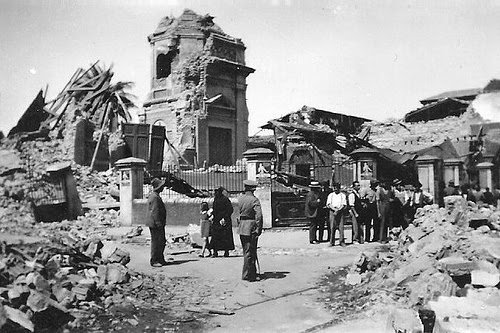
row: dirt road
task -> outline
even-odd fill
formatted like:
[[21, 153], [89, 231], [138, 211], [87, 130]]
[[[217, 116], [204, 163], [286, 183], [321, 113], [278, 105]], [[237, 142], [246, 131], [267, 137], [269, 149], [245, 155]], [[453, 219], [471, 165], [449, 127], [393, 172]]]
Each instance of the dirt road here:
[[[235, 313], [231, 315], [215, 315], [207, 317], [202, 330], [208, 332], [309, 332], [321, 331], [342, 332], [364, 332], [368, 326], [371, 332], [383, 331], [384, 318], [367, 318], [352, 322], [348, 325], [342, 324], [342, 315], [329, 312], [322, 293], [321, 278], [325, 275], [351, 264], [360, 252], [374, 249], [379, 245], [371, 244], [328, 247], [326, 242], [316, 245], [309, 244], [306, 230], [290, 229], [267, 231], [259, 238], [259, 258], [262, 281], [252, 283], [241, 280], [242, 259], [238, 236], [235, 234], [236, 249], [229, 258], [198, 258], [198, 252], [178, 251], [175, 244], [171, 244], [166, 251], [166, 256], [173, 259], [170, 265], [160, 268], [150, 268], [149, 263], [149, 245], [138, 245], [124, 244], [123, 247], [131, 252], [131, 261], [128, 266], [139, 272], [162, 276], [167, 281], [172, 279], [185, 281], [177, 290], [177, 302], [171, 303], [179, 311], [190, 312], [207, 309], [223, 310]], [[166, 233], [176, 234], [184, 232], [186, 228], [169, 228]], [[142, 237], [149, 237], [147, 230]]]

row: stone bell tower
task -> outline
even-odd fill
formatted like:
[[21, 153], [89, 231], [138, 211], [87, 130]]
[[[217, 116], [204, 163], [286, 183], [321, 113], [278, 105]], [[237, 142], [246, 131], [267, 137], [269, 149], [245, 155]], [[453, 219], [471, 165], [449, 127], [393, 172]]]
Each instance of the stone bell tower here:
[[[241, 40], [227, 35], [213, 21], [213, 17], [209, 15], [200, 16], [191, 10], [187, 9], [177, 18], [164, 17], [160, 22], [157, 29], [147, 37], [152, 49], [151, 58], [151, 90], [144, 104], [144, 112], [141, 116], [143, 122], [165, 126], [168, 139], [182, 156], [181, 161], [200, 165], [206, 161], [210, 165], [217, 164], [232, 165], [244, 152], [248, 135], [248, 110], [246, 102], [246, 77], [255, 70], [245, 65], [245, 46]], [[178, 163], [179, 157], [174, 149], [166, 149], [165, 161], [172, 164]]]

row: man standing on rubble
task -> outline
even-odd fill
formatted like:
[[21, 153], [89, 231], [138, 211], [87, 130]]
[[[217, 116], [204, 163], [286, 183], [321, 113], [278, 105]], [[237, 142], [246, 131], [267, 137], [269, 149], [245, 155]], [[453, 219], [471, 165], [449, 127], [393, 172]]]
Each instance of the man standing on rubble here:
[[242, 246], [244, 260], [242, 272], [242, 279], [253, 282], [258, 280], [256, 265], [257, 259], [257, 249], [258, 237], [262, 234], [263, 220], [260, 201], [254, 196], [254, 192], [257, 186], [257, 182], [250, 180], [244, 180], [245, 193], [238, 200], [240, 216], [238, 220], [238, 229]]
[[152, 190], [153, 189], [148, 198], [148, 208], [146, 221], [146, 225], [149, 227], [151, 236], [151, 252], [150, 265], [154, 267], [160, 267], [167, 264], [164, 258], [164, 252], [166, 241], [165, 233], [166, 217], [166, 208], [159, 194], [165, 189], [165, 181], [155, 178], [151, 181]]

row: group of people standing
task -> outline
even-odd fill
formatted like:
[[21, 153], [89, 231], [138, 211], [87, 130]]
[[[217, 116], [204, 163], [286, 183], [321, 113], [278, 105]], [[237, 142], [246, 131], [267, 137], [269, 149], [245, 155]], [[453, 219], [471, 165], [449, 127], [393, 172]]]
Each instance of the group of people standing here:
[[[234, 250], [234, 246], [231, 216], [233, 212], [233, 207], [228, 197], [228, 193], [224, 188], [220, 187], [215, 192], [213, 207], [210, 211], [207, 202], [202, 202], [200, 225], [201, 229], [201, 233], [204, 243], [200, 257], [204, 257], [204, 253], [207, 248], [209, 256], [218, 257], [218, 251], [223, 250], [225, 257], [229, 257], [229, 251]], [[258, 238], [262, 232], [263, 223], [260, 201], [255, 197], [254, 192], [257, 186], [256, 181], [246, 180], [244, 183], [245, 191], [243, 195], [238, 198], [239, 215], [238, 224], [238, 230], [242, 247], [244, 259], [242, 273], [242, 280], [257, 281], [259, 278], [257, 272], [257, 248]]]
[[207, 257], [218, 257], [219, 251], [224, 251], [224, 257], [229, 257], [229, 252], [235, 249], [232, 228], [232, 221], [231, 216], [233, 212], [233, 207], [229, 199], [228, 193], [226, 189], [220, 186], [215, 192], [212, 208], [210, 210], [207, 202], [202, 202], [200, 216], [200, 231], [203, 242], [202, 253], [201, 251], [200, 257], [205, 257], [205, 249], [209, 251]]
[[360, 182], [354, 181], [348, 191], [341, 191], [341, 186], [337, 183], [333, 184], [333, 192], [328, 187], [326, 183], [323, 187], [317, 182], [311, 182], [309, 191], [306, 196], [305, 207], [305, 215], [310, 220], [309, 235], [309, 241], [312, 245], [322, 241], [325, 225], [327, 232], [327, 240], [330, 246], [334, 246], [336, 231], [339, 230], [339, 246], [346, 246], [344, 231], [345, 218], [350, 217], [352, 224], [352, 243], [377, 242], [387, 243], [389, 232], [393, 227], [405, 228], [413, 219], [416, 209], [432, 202], [432, 197], [427, 193], [423, 193], [420, 182], [413, 186], [403, 187], [401, 181], [395, 179], [394, 181], [381, 183], [376, 180], [371, 180], [368, 187], [361, 189]]
[[480, 204], [492, 205], [497, 206], [500, 199], [500, 190], [495, 188], [492, 192], [488, 186], [483, 189], [482, 190], [479, 184], [476, 184], [472, 186], [468, 184], [464, 184], [460, 186], [455, 184], [453, 180], [450, 180], [445, 188], [442, 189], [442, 197], [450, 196], [455, 195], [459, 195], [463, 197], [467, 200], [475, 203]]
[[[203, 247], [199, 257], [205, 257], [205, 251], [209, 250], [207, 257], [218, 257], [218, 251], [224, 251], [224, 257], [229, 257], [229, 252], [235, 249], [233, 236], [231, 216], [233, 212], [233, 207], [225, 188], [219, 187], [215, 192], [211, 210], [207, 202], [202, 202], [200, 213], [200, 232], [203, 239]], [[258, 184], [251, 180], [244, 180], [245, 193], [238, 198], [239, 215], [238, 224], [238, 230], [243, 251], [243, 259], [242, 280], [256, 281], [260, 278], [257, 273], [257, 251], [258, 237], [262, 234], [263, 222], [261, 204], [254, 194]], [[150, 228], [151, 242], [151, 250], [150, 265], [154, 267], [161, 267], [167, 265], [164, 255], [164, 251], [166, 243], [165, 231], [167, 211], [159, 194], [165, 189], [165, 181], [155, 178], [151, 181], [152, 191], [148, 198], [148, 209], [145, 223]]]

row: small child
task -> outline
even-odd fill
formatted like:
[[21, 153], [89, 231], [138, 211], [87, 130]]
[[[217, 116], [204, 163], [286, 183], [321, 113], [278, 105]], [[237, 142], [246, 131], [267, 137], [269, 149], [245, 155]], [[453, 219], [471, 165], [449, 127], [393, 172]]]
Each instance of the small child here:
[[212, 256], [211, 251], [209, 247], [210, 225], [211, 224], [210, 219], [211, 212], [210, 212], [208, 203], [206, 202], [202, 202], [201, 204], [200, 221], [201, 237], [203, 240], [203, 244], [202, 251], [199, 257], [204, 257], [205, 249], [209, 252], [207, 257], [211, 257]]

